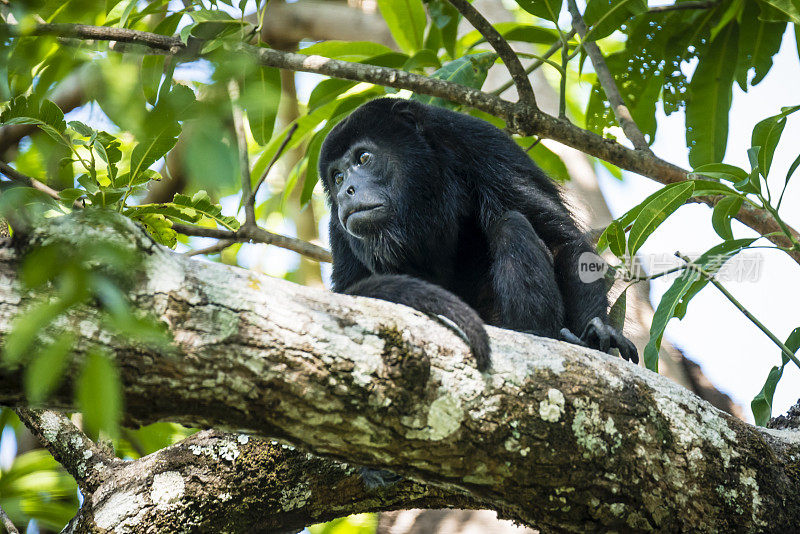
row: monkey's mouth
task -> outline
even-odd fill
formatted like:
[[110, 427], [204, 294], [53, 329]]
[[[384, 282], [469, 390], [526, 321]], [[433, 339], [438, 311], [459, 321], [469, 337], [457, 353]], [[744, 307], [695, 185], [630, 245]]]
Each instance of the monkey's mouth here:
[[352, 216], [356, 216], [357, 219], [364, 218], [370, 218], [371, 215], [378, 210], [384, 207], [383, 204], [376, 204], [372, 205], [360, 206], [348, 210], [342, 222], [346, 227]]
[[347, 231], [355, 236], [360, 237], [373, 232], [377, 230], [385, 217], [385, 206], [382, 204], [375, 204], [371, 205], [365, 205], [356, 207], [348, 211], [342, 221], [343, 225]]

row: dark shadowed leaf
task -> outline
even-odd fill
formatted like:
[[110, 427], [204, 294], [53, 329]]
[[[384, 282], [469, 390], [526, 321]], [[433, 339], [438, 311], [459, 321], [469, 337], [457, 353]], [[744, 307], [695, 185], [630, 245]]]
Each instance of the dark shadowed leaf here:
[[76, 398], [78, 406], [83, 414], [85, 429], [90, 436], [96, 439], [100, 430], [115, 438], [118, 434], [118, 427], [122, 411], [122, 400], [120, 380], [116, 366], [107, 356], [96, 349], [88, 353], [76, 385]]
[[738, 25], [732, 23], [718, 35], [706, 52], [702, 55], [691, 81], [686, 109], [686, 141], [690, 150], [689, 159], [693, 167], [721, 161], [725, 154], [728, 132], [728, 117], [732, 93], [731, 87], [736, 66], [738, 35]]

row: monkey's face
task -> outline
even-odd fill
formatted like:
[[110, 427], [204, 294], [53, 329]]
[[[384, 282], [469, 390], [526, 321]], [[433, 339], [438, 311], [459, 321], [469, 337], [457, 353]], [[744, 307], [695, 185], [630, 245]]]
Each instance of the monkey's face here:
[[353, 236], [361, 238], [378, 233], [389, 222], [392, 211], [392, 193], [393, 184], [389, 155], [374, 142], [361, 141], [352, 144], [341, 156], [327, 163], [324, 170], [328, 193], [341, 225]]

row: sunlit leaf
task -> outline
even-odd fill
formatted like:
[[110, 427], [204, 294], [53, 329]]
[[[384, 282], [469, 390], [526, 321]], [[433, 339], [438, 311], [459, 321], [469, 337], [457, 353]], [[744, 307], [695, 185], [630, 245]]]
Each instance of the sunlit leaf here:
[[635, 254], [647, 238], [651, 234], [676, 210], [686, 202], [691, 196], [694, 186], [692, 180], [673, 184], [664, 188], [644, 205], [641, 211], [636, 218], [631, 229], [628, 240], [628, 249], [631, 254]]
[[378, 0], [378, 7], [395, 40], [402, 50], [410, 54], [422, 48], [425, 27], [427, 22], [425, 10], [420, 0]]

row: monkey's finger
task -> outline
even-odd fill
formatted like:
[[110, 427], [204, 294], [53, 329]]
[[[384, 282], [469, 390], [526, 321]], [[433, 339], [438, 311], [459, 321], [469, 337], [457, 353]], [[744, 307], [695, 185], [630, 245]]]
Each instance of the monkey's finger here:
[[585, 347], [589, 346], [582, 340], [568, 329], [563, 327], [560, 331], [560, 339], [563, 341]]
[[634, 344], [621, 333], [613, 329], [612, 334], [614, 344], [619, 350], [622, 358], [638, 364], [639, 360], [638, 352]]
[[595, 317], [590, 321], [581, 337], [589, 346], [596, 349], [607, 353], [611, 347], [611, 338], [609, 328], [602, 321], [599, 317]]

